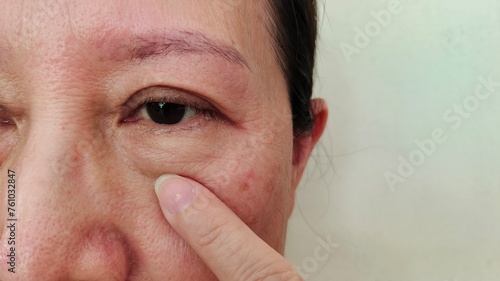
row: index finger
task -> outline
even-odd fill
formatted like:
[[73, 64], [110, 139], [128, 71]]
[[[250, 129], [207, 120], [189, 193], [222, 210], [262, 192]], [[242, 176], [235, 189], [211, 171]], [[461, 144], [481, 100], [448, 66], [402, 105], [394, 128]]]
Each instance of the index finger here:
[[203, 260], [219, 279], [223, 281], [244, 280], [303, 280], [291, 264], [282, 256], [262, 240], [221, 201], [205, 187], [195, 181], [177, 176], [166, 175], [159, 178], [155, 185], [161, 208], [165, 216], [172, 226], [186, 241]]

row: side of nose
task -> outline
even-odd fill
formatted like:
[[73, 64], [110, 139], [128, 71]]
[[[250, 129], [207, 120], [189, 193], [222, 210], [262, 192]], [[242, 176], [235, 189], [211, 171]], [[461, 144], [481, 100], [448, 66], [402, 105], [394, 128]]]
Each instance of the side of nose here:
[[[102, 148], [98, 138], [80, 133], [69, 134], [67, 129], [55, 125], [37, 129], [33, 128], [12, 157], [12, 167], [3, 167], [16, 172], [16, 195], [15, 210], [17, 218], [15, 232], [15, 246], [8, 243], [12, 233], [7, 227], [6, 215], [1, 215], [0, 266], [0, 280], [39, 280], [125, 280], [130, 271], [129, 250], [125, 235], [121, 231], [113, 222], [116, 217], [107, 202], [110, 192], [106, 191], [103, 177], [88, 171], [99, 171], [99, 157], [93, 157]], [[8, 272], [11, 247], [15, 249], [15, 273]], [[1, 210], [7, 210], [7, 191], [1, 193]], [[7, 180], [7, 172], [2, 169], [2, 186]]]

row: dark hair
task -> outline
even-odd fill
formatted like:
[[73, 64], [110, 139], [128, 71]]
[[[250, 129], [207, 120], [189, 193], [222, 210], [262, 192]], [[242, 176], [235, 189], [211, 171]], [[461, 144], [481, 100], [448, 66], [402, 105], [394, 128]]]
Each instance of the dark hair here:
[[275, 41], [275, 47], [276, 55], [287, 84], [290, 103], [292, 112], [294, 136], [299, 137], [308, 134], [312, 128], [313, 120], [310, 109], [310, 102], [312, 94], [317, 32], [317, 19], [316, 0], [268, 0], [271, 16], [272, 29], [271, 32]]

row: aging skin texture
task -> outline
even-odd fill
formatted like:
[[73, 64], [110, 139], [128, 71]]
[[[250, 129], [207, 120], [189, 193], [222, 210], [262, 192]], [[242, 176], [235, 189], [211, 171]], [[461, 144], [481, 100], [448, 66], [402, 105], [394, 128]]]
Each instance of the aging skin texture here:
[[[7, 212], [0, 212], [0, 280], [217, 280], [211, 272], [185, 242], [171, 228], [161, 213], [153, 186], [157, 177], [166, 173], [182, 175], [205, 185], [261, 238], [279, 252], [283, 251], [287, 220], [293, 205], [294, 193], [312, 145], [304, 140], [305, 147], [294, 147], [291, 116], [285, 82], [274, 54], [264, 3], [257, 1], [146, 0], [142, 1], [14, 1], [0, 0], [0, 118], [1, 210], [6, 209], [7, 168], [16, 171], [17, 187], [16, 274], [7, 272], [8, 234], [6, 230]], [[184, 122], [174, 125], [162, 125], [155, 123], [137, 109], [147, 100], [184, 103], [214, 112], [209, 116], [196, 114]]]

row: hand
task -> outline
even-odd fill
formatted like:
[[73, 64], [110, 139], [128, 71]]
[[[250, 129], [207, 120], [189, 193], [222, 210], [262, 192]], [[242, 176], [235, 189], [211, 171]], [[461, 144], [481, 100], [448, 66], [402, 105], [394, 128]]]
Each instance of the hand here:
[[221, 201], [205, 187], [195, 181], [177, 176], [164, 175], [157, 180], [155, 187], [163, 213], [171, 225], [177, 232], [194, 250], [221, 281], [274, 281], [289, 280], [298, 281], [303, 280], [293, 266], [289, 263], [277, 252], [262, 240], [245, 224]]

